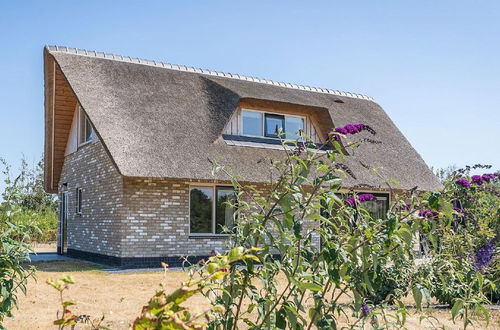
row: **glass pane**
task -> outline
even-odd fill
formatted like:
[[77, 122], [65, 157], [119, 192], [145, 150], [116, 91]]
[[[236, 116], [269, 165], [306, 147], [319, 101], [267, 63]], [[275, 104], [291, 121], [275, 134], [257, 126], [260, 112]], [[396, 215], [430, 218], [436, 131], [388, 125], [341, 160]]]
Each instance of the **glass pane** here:
[[304, 119], [299, 117], [295, 117], [287, 116], [285, 117], [286, 137], [287, 139], [296, 140], [299, 138], [299, 131], [303, 131], [304, 127]]
[[233, 204], [235, 200], [234, 190], [231, 188], [217, 188], [216, 213], [216, 233], [225, 233], [223, 229], [224, 226], [228, 229], [232, 229], [234, 225], [233, 217], [234, 213], [234, 209], [227, 204]]
[[243, 134], [246, 135], [261, 136], [263, 135], [262, 128], [262, 116], [263, 114], [259, 112], [249, 111], [242, 111], [243, 125]]
[[204, 188], [200, 187], [191, 189], [190, 194], [190, 233], [212, 233], [212, 188]]
[[388, 198], [384, 196], [376, 196], [376, 201], [367, 201], [362, 203], [362, 207], [369, 211], [372, 217], [376, 219], [385, 219], [388, 210], [387, 209], [387, 204]]
[[87, 117], [85, 120], [85, 142], [89, 141], [91, 139], [92, 131], [92, 127]]
[[265, 136], [272, 137], [278, 137], [278, 133], [284, 131], [284, 116], [278, 115], [265, 114]]

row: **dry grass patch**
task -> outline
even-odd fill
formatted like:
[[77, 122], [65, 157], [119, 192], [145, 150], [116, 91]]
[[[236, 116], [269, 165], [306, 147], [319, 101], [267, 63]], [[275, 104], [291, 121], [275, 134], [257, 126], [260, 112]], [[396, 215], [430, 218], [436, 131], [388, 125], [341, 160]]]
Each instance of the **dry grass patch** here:
[[[75, 313], [87, 314], [97, 318], [105, 315], [105, 325], [113, 329], [128, 329], [130, 323], [140, 314], [142, 307], [151, 297], [159, 287], [159, 283], [163, 281], [163, 272], [109, 274], [102, 271], [103, 267], [95, 264], [78, 261], [54, 261], [52, 262], [38, 262], [33, 264], [39, 269], [36, 280], [29, 280], [27, 297], [20, 296], [20, 310], [14, 310], [14, 319], [7, 319], [4, 325], [7, 329], [54, 329], [52, 323], [56, 318], [56, 312], [59, 307], [59, 301], [58, 292], [45, 283], [48, 278], [57, 278], [65, 274], [69, 274], [73, 276], [76, 282], [67, 293], [67, 298], [76, 302], [77, 306], [72, 309]], [[429, 309], [428, 313], [439, 320], [442, 325], [449, 329], [458, 329], [460, 324], [454, 324], [450, 319], [449, 310]], [[180, 283], [186, 279], [188, 273], [179, 271], [172, 271], [167, 274], [167, 290], [173, 290], [179, 287]], [[204, 297], [198, 295], [191, 298], [187, 302], [191, 308], [201, 311], [209, 307]], [[411, 329], [432, 328], [430, 323], [426, 322], [419, 324], [419, 317], [411, 315], [406, 326]], [[489, 329], [500, 329], [500, 311], [492, 311]], [[407, 303], [413, 302], [408, 298]], [[411, 309], [410, 314], [415, 313]]]

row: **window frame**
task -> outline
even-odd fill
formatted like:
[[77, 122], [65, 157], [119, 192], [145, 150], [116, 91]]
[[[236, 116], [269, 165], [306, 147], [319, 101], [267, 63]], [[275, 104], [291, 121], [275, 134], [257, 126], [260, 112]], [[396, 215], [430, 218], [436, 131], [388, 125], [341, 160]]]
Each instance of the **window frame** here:
[[386, 209], [385, 216], [387, 216], [387, 213], [389, 210], [391, 198], [391, 195], [388, 191], [387, 193], [383, 192], [377, 192], [364, 191], [360, 192], [356, 192], [356, 195], [365, 194], [371, 194], [375, 196], [375, 198], [382, 198], [382, 197], [386, 199], [385, 204]]
[[[216, 230], [217, 223], [216, 222], [216, 213], [217, 193], [219, 189], [230, 189], [236, 194], [233, 186], [227, 185], [217, 185], [211, 184], [197, 183], [189, 186], [188, 203], [188, 209], [189, 231], [189, 237], [193, 238], [214, 237], [228, 237], [233, 234], [227, 233], [217, 233]], [[191, 233], [191, 191], [198, 188], [210, 188], [212, 192], [212, 199], [211, 204], [212, 208], [211, 217], [211, 228], [212, 232], [208, 233]]]
[[[78, 147], [80, 147], [90, 143], [94, 140], [93, 139], [94, 130], [88, 117], [83, 110], [81, 106], [78, 106], [78, 112], [77, 133]], [[90, 130], [89, 138], [87, 140], [83, 141], [83, 134], [86, 133], [87, 129], [91, 129]]]
[[[266, 135], [266, 115], [277, 116], [283, 116], [283, 130], [286, 134], [286, 117], [294, 117], [302, 119], [303, 127], [303, 131], [304, 133], [306, 128], [307, 122], [307, 116], [303, 115], [297, 115], [277, 112], [261, 110], [245, 108], [240, 108], [239, 124], [240, 128], [239, 133], [240, 136], [254, 137], [278, 139], [278, 136], [274, 135], [275, 136]], [[257, 135], [243, 134], [244, 126], [243, 115], [243, 111], [262, 113], [261, 125], [262, 135]], [[284, 139], [287, 139], [286, 135]]]
[[77, 215], [81, 215], [82, 213], [82, 206], [83, 194], [83, 190], [81, 187], [77, 187], [75, 193], [75, 214]]

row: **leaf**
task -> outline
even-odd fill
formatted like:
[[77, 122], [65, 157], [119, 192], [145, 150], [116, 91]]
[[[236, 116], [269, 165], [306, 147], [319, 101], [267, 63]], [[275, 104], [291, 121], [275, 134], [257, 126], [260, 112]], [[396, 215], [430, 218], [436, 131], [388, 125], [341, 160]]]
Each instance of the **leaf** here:
[[229, 262], [233, 262], [239, 260], [240, 260], [244, 253], [244, 248], [240, 246], [241, 247], [236, 247], [230, 250], [229, 254], [228, 255]]
[[316, 292], [318, 292], [322, 290], [322, 286], [318, 284], [309, 282], [297, 282], [296, 284], [299, 289], [304, 290], [308, 290]]
[[420, 310], [421, 310], [422, 298], [423, 297], [422, 292], [419, 287], [415, 285], [412, 289], [413, 296], [416, 304], [417, 309]]
[[464, 304], [464, 301], [461, 299], [456, 299], [456, 300], [451, 310], [452, 319], [454, 320], [462, 308]]
[[64, 301], [62, 304], [63, 307], [72, 306], [70, 305], [75, 305], [75, 302], [71, 301]]

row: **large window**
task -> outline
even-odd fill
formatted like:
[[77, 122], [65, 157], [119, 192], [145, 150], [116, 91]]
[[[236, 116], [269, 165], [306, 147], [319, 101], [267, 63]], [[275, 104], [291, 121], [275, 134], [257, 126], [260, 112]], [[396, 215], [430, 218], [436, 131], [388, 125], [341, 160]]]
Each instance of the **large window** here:
[[304, 129], [304, 117], [299, 116], [285, 115], [247, 110], [242, 110], [242, 134], [245, 135], [255, 136], [276, 138], [280, 136], [280, 134], [285, 133], [285, 138], [294, 140], [300, 137]]
[[79, 144], [83, 144], [92, 140], [93, 131], [92, 126], [89, 119], [88, 118], [81, 108], [79, 108], [79, 114], [78, 135], [78, 140]]
[[225, 234], [229, 233], [225, 229], [231, 230], [234, 225], [234, 210], [231, 206], [235, 200], [235, 195], [232, 187], [227, 187], [218, 186], [214, 187], [192, 187], [190, 190], [190, 234]]

